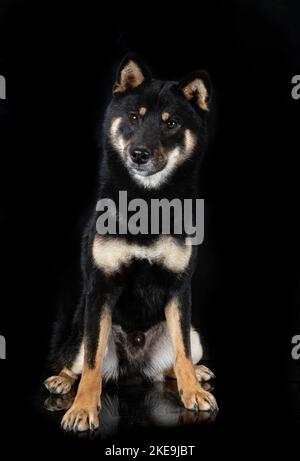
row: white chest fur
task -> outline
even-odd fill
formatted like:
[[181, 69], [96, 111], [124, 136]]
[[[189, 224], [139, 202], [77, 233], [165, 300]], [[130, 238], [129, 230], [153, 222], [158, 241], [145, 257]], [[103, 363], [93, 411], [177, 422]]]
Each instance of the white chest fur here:
[[151, 264], [157, 263], [169, 270], [176, 273], [184, 272], [189, 263], [192, 251], [191, 245], [179, 244], [173, 237], [163, 237], [157, 240], [153, 245], [145, 246], [129, 243], [122, 239], [97, 235], [93, 243], [93, 247], [92, 251], [95, 264], [108, 275], [118, 271], [123, 266], [128, 266], [135, 259], [142, 260], [146, 260]]

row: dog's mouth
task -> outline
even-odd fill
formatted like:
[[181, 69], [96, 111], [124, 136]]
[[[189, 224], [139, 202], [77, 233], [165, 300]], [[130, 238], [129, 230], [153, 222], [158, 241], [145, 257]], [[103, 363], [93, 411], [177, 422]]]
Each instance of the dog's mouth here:
[[158, 161], [153, 158], [149, 159], [149, 161], [142, 163], [133, 161], [131, 156], [127, 156], [126, 164], [128, 169], [134, 174], [136, 175], [143, 176], [150, 176], [155, 174], [163, 170], [167, 164], [168, 159], [166, 158], [162, 159]]
[[163, 170], [165, 166], [166, 165], [162, 165], [158, 167], [154, 166], [147, 167], [143, 166], [129, 165], [130, 170], [136, 175], [143, 176], [150, 176], [155, 174]]

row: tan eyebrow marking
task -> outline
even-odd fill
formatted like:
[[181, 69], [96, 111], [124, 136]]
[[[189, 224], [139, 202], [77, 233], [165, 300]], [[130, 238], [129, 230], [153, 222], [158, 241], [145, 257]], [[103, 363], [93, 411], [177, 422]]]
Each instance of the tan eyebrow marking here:
[[170, 117], [170, 114], [167, 112], [163, 112], [162, 115], [162, 119], [163, 121], [167, 121]]
[[143, 107], [140, 107], [138, 111], [141, 116], [144, 116], [146, 114], [147, 110], [147, 108], [142, 106]]

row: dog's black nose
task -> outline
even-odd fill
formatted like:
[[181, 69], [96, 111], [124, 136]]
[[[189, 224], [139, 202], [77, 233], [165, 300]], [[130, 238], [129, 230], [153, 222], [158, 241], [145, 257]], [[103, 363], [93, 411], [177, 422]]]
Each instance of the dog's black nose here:
[[137, 148], [133, 150], [132, 150], [130, 155], [133, 161], [134, 162], [138, 164], [143, 164], [147, 163], [151, 155], [150, 151], [146, 150], [148, 149], [141, 148]]

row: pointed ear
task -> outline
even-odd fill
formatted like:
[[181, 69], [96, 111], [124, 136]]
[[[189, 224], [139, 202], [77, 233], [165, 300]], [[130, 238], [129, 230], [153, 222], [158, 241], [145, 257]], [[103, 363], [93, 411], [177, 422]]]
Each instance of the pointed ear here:
[[122, 61], [118, 70], [116, 82], [113, 89], [113, 94], [120, 93], [124, 93], [133, 89], [139, 86], [147, 80], [152, 78], [150, 72], [145, 65], [141, 62], [140, 58], [133, 54], [128, 54]]
[[207, 112], [209, 109], [210, 92], [211, 88], [210, 80], [208, 74], [204, 71], [196, 71], [183, 78], [179, 85], [184, 97], [189, 101], [196, 104], [199, 108]]

